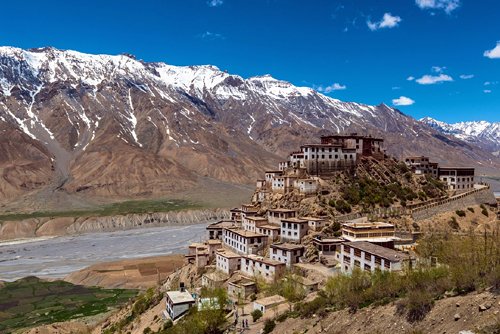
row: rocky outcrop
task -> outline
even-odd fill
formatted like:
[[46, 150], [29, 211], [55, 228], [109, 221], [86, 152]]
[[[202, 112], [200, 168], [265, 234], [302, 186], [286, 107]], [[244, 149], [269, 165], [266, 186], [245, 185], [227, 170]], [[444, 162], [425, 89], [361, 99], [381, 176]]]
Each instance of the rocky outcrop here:
[[182, 225], [187, 225], [219, 220], [229, 218], [229, 211], [220, 209], [206, 209], [204, 210], [193, 210], [177, 211], [141, 214], [133, 214], [113, 216], [93, 217], [70, 217], [48, 218], [29, 219], [20, 221], [9, 221], [3, 222], [0, 226], [0, 240], [4, 240], [39, 237], [68, 235], [72, 234], [111, 231], [147, 227]]

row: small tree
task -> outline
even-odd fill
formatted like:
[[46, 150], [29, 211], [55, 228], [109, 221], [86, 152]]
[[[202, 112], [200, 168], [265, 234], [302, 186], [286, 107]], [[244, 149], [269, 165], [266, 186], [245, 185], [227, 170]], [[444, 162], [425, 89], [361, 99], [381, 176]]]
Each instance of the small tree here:
[[267, 320], [266, 320], [264, 325], [263, 332], [265, 334], [271, 333], [274, 329], [276, 325], [274, 321], [275, 320], [269, 319]]
[[252, 315], [253, 322], [255, 322], [263, 316], [262, 310], [261, 312], [259, 309], [255, 309], [255, 310], [251, 312], [251, 317]]

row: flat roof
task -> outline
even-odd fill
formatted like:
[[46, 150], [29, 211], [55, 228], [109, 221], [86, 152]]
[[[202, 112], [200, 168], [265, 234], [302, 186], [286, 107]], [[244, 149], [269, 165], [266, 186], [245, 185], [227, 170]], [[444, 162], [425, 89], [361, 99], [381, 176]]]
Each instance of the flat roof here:
[[216, 251], [216, 255], [217, 254], [226, 258], [240, 258], [241, 256], [229, 250], [221, 248]]
[[293, 217], [292, 218], [282, 219], [281, 218], [281, 222], [288, 222], [300, 224], [306, 224], [309, 222], [306, 220]]
[[367, 139], [379, 141], [383, 141], [385, 139], [381, 138], [373, 137], [369, 135], [367, 136], [363, 135], [359, 135], [356, 133], [352, 133], [354, 134], [336, 134], [330, 135], [320, 136], [321, 139], [326, 138], [333, 138], [352, 139]]
[[304, 246], [300, 244], [282, 243], [275, 243], [277, 244], [273, 244], [269, 247], [274, 248], [276, 248], [284, 250], [293, 250], [304, 249]]
[[194, 303], [195, 301], [191, 294], [187, 291], [182, 292], [180, 291], [168, 291], [166, 293], [169, 298], [173, 303], [173, 304], [192, 303], [190, 302]]
[[279, 212], [283, 213], [296, 212], [296, 210], [281, 208], [278, 208], [274, 209], [268, 209], [268, 212]]
[[328, 144], [314, 143], [312, 144], [304, 144], [300, 146], [301, 148], [304, 147], [316, 147], [333, 148], [340, 148], [343, 146], [340, 144]]
[[371, 229], [386, 228], [390, 227], [394, 229], [394, 225], [389, 223], [381, 222], [375, 222], [364, 221], [360, 222], [347, 222], [342, 224], [343, 226], [344, 227], [356, 229], [373, 228]]
[[266, 306], [278, 304], [285, 302], [286, 300], [285, 298], [279, 295], [272, 295], [274, 296], [267, 297], [260, 299], [255, 300], [254, 302], [261, 305]]
[[210, 239], [205, 242], [210, 245], [211, 244], [221, 244], [222, 242], [222, 240], [218, 239]]
[[476, 168], [474, 167], [439, 167], [439, 170], [473, 170]]
[[274, 266], [285, 265], [285, 263], [275, 260], [252, 254], [248, 255], [242, 257], [245, 258], [246, 258], [256, 262], [259, 262]]
[[223, 228], [224, 230], [228, 230], [234, 233], [246, 238], [257, 237], [267, 237], [267, 236], [262, 234], [246, 230], [244, 230], [240, 228], [235, 228], [232, 227], [228, 228]]
[[302, 219], [310, 221], [326, 221], [327, 219], [328, 218], [314, 217], [309, 217], [305, 216], [307, 217], [299, 217], [299, 219]]
[[388, 260], [392, 262], [396, 262], [409, 259], [409, 255], [385, 247], [374, 244], [367, 241], [356, 241], [352, 242], [347, 242], [343, 243], [343, 244], [369, 253], [383, 258]]
[[283, 174], [283, 171], [275, 170], [273, 171], [265, 171], [266, 174], [271, 173], [276, 173]]
[[259, 216], [246, 216], [245, 219], [256, 221], [265, 221], [263, 220], [267, 221], [267, 218]]
[[204, 276], [213, 281], [224, 281], [228, 279], [230, 277], [224, 273], [218, 270], [216, 270], [216, 271], [208, 273], [203, 274], [202, 276]]
[[341, 243], [345, 241], [344, 239], [338, 238], [330, 238], [317, 237], [313, 238], [313, 243], [316, 242], [318, 242], [322, 244], [333, 243]]
[[235, 222], [231, 220], [224, 220], [214, 223], [210, 224], [206, 227], [207, 231], [209, 229], [221, 229], [219, 228], [234, 226], [235, 224]]
[[280, 230], [281, 228], [280, 226], [272, 224], [267, 224], [265, 225], [260, 226], [257, 228], [271, 229], [276, 230]]

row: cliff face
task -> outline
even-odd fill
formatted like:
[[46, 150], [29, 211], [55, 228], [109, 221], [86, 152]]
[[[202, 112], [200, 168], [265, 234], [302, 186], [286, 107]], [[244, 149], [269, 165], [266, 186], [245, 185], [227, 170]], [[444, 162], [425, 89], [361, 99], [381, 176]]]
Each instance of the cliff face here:
[[229, 218], [229, 211], [218, 209], [207, 209], [205, 210], [197, 210], [175, 211], [162, 213], [140, 214], [132, 214], [120, 216], [96, 217], [80, 217], [76, 218], [72, 217], [28, 219], [20, 221], [7, 221], [0, 224], [0, 240], [4, 240], [41, 237], [58, 236], [85, 233], [111, 231], [145, 227], [187, 225], [219, 220]]

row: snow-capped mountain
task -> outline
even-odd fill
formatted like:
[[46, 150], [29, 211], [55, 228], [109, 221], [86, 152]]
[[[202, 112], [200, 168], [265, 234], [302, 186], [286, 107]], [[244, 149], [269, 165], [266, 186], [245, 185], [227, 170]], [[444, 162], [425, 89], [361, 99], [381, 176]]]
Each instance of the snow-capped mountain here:
[[307, 87], [298, 87], [267, 75], [248, 78], [230, 74], [213, 66], [175, 66], [141, 61], [130, 55], [94, 55], [48, 48], [26, 50], [0, 46], [0, 168], [3, 172], [3, 179], [0, 183], [0, 200], [22, 195], [40, 193], [121, 197], [167, 195], [198, 187], [203, 180], [236, 184], [249, 183], [261, 176], [264, 169], [274, 167], [277, 161], [304, 142], [317, 141], [320, 134], [355, 131], [385, 137], [388, 152], [397, 156], [426, 153], [436, 160], [464, 164], [481, 163], [483, 167], [496, 169], [499, 163], [493, 156], [453, 137], [444, 136], [426, 125], [384, 104], [373, 106], [334, 99]]
[[453, 136], [457, 138], [477, 145], [497, 155], [500, 151], [500, 122], [475, 121], [461, 122], [449, 124], [429, 117], [426, 117], [419, 120], [422, 122], [445, 134]]

